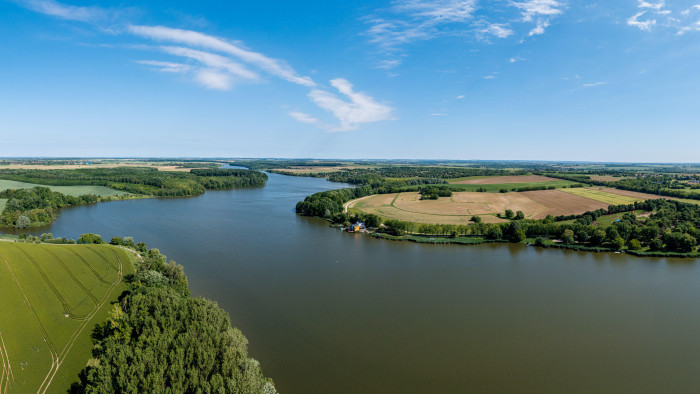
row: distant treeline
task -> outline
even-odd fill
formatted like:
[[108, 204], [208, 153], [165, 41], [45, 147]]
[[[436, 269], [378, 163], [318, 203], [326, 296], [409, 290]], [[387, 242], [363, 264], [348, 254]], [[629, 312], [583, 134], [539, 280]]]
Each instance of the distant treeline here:
[[476, 176], [523, 175], [527, 173], [523, 171], [514, 171], [487, 169], [444, 167], [406, 166], [391, 166], [386, 167], [363, 169], [348, 169], [332, 173], [327, 176], [330, 181], [346, 183], [358, 185], [375, 185], [381, 183], [386, 182], [385, 178], [409, 178], [430, 179], [432, 183], [446, 183], [446, 179]]
[[[69, 186], [76, 185], [99, 185], [135, 194], [165, 197], [190, 196], [203, 194], [206, 189], [229, 189], [239, 187], [264, 186], [267, 179], [265, 174], [249, 170], [219, 170], [213, 169], [191, 170], [202, 173], [174, 172], [160, 171], [156, 168], [142, 167], [119, 167], [115, 168], [95, 168], [63, 170], [59, 169], [44, 170], [24, 169], [8, 169], [0, 170], [0, 179], [4, 179], [44, 185]], [[214, 171], [217, 175], [209, 175], [208, 171]]]
[[[249, 170], [231, 169], [196, 169], [189, 173], [163, 172], [149, 168], [133, 168], [61, 170], [8, 170], [0, 171], [0, 179], [8, 179], [24, 182], [55, 185], [100, 185], [137, 194], [169, 197], [199, 195], [208, 190], [217, 190], [264, 186], [268, 177], [263, 173]], [[27, 189], [5, 190], [0, 192], [0, 198], [8, 200], [4, 209], [0, 214], [0, 227], [12, 227], [23, 228], [51, 223], [56, 217], [57, 208], [93, 203], [111, 199], [111, 197], [100, 197], [92, 194], [75, 197], [52, 191], [47, 186]]]
[[[232, 327], [229, 315], [214, 302], [200, 297], [191, 298], [187, 279], [182, 266], [167, 258], [157, 249], [147, 249], [145, 242], [135, 243], [132, 237], [113, 237], [109, 243], [132, 249], [140, 254], [142, 260], [135, 265], [136, 274], [124, 276], [128, 289], [114, 306], [106, 322], [97, 326], [92, 335], [94, 343], [92, 359], [69, 391], [73, 393], [129, 392], [152, 393], [277, 393], [273, 382], [265, 377], [259, 363], [247, 355], [247, 340], [239, 329]], [[78, 243], [103, 243], [101, 236], [93, 234], [82, 234]]]

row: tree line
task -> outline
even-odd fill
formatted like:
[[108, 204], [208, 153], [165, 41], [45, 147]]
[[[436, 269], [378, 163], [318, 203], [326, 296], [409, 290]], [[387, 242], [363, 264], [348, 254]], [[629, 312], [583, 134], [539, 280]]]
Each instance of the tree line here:
[[[264, 376], [259, 363], [247, 355], [247, 338], [236, 328], [232, 327], [229, 315], [214, 302], [203, 298], [192, 298], [183, 267], [173, 261], [167, 262], [167, 258], [157, 249], [148, 249], [144, 243], [135, 243], [132, 237], [113, 237], [109, 243], [132, 249], [140, 254], [141, 260], [135, 266], [135, 273], [124, 278], [128, 288], [111, 310], [107, 321], [97, 326], [92, 334], [94, 345], [91, 360], [70, 389], [72, 393], [132, 392], [155, 393], [173, 392], [188, 393], [277, 393], [273, 382]], [[99, 235], [85, 234], [80, 237], [84, 242], [97, 243], [103, 242]]]
[[135, 194], [163, 197], [193, 196], [203, 194], [206, 189], [229, 189], [241, 187], [255, 187], [264, 186], [267, 179], [266, 175], [257, 171], [245, 170], [225, 170], [213, 169], [191, 170], [195, 173], [160, 171], [156, 168], [146, 167], [119, 167], [115, 168], [102, 168], [34, 170], [30, 169], [8, 169], [0, 170], [0, 179], [5, 179], [36, 184], [60, 186], [91, 185], [103, 186]]

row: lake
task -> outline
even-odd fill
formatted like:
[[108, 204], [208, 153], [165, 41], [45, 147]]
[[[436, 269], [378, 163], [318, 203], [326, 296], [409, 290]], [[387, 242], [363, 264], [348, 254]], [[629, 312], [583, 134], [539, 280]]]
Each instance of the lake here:
[[261, 362], [266, 375], [274, 379], [280, 393], [525, 391], [632, 392], [700, 391], [700, 266], [692, 260], [637, 258], [619, 254], [593, 254], [501, 244], [473, 246], [426, 245], [373, 239], [367, 235], [342, 233], [321, 220], [296, 216], [294, 204], [314, 192], [342, 187], [322, 179], [271, 175], [266, 188], [210, 192], [194, 198], [117, 201], [62, 210], [56, 223], [33, 232], [76, 238], [86, 232], [99, 233], [108, 241], [112, 236], [132, 235], [184, 265], [193, 294], [214, 299], [230, 313], [233, 323], [250, 339], [250, 354]]

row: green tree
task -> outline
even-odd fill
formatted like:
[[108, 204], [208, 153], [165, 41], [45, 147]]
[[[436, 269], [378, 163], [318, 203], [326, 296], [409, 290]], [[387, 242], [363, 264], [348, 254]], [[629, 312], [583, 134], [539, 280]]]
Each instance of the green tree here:
[[623, 237], [617, 236], [611, 242], [611, 244], [613, 248], [618, 250], [622, 248], [625, 244], [625, 241]]
[[636, 239], [633, 239], [628, 242], [627, 246], [629, 250], [640, 250], [642, 247], [640, 241]]
[[16, 222], [15, 227], [20, 229], [29, 227], [31, 225], [31, 221], [30, 218], [24, 215], [20, 215], [22, 216], [19, 216]]
[[506, 209], [505, 212], [505, 217], [508, 219], [512, 219], [514, 216], [514, 212], [512, 210], [508, 209]]
[[472, 216], [470, 220], [471, 221], [475, 223], [480, 223], [482, 222], [482, 218], [479, 216], [478, 216], [474, 215], [476, 216]]
[[494, 240], [498, 240], [503, 238], [503, 234], [501, 228], [498, 226], [493, 226], [487, 231], [486, 238], [489, 239]]
[[514, 218], [516, 220], [521, 220], [525, 218], [524, 213], [521, 211], [517, 211]]
[[562, 235], [562, 239], [563, 243], [568, 244], [575, 244], [574, 233], [572, 230], [568, 229], [564, 231]]

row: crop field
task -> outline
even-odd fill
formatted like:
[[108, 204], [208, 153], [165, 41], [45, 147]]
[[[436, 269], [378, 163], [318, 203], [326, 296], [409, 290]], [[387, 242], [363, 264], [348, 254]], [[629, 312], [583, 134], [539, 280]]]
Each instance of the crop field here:
[[490, 185], [497, 184], [537, 184], [547, 182], [559, 181], [559, 179], [536, 175], [523, 175], [519, 176], [503, 176], [483, 177], [481, 176], [477, 177], [459, 178], [448, 181], [454, 184]]
[[124, 250], [109, 245], [55, 245], [5, 242], [0, 242], [0, 312], [0, 355], [2, 370], [0, 377], [0, 394], [11, 393], [25, 393], [66, 392], [91, 357], [92, 342], [90, 336], [95, 325], [105, 320], [112, 307], [111, 303], [126, 289], [122, 281], [123, 275], [133, 273], [132, 260]]
[[609, 205], [598, 201], [556, 190], [544, 190], [527, 192], [495, 193], [455, 192], [452, 197], [443, 197], [436, 200], [420, 200], [420, 195], [415, 192], [376, 195], [356, 200], [348, 204], [348, 209], [377, 215], [387, 219], [393, 219], [421, 223], [458, 224], [469, 224], [472, 216], [480, 216], [483, 222], [490, 223], [504, 222], [505, 219], [498, 218], [495, 214], [502, 213], [507, 209], [523, 211], [526, 218], [540, 219], [550, 215], [556, 216], [561, 215], [578, 214], [601, 208], [605, 208]]
[[[520, 183], [507, 183], [485, 184], [461, 183], [450, 183], [450, 189], [458, 189], [462, 191], [474, 192], [480, 190], [490, 193], [498, 193], [501, 189], [505, 189], [509, 191], [516, 189], [527, 187], [553, 187], [557, 189], [571, 186], [578, 183], [564, 180], [554, 180], [550, 181], [544, 182]], [[436, 186], [445, 186], [443, 185], [437, 184]]]
[[634, 192], [630, 192], [614, 189], [599, 187], [592, 188], [575, 188], [562, 190], [565, 192], [603, 202], [612, 205], [632, 204], [638, 201], [642, 201], [655, 198], [663, 198], [660, 196]]
[[116, 190], [102, 186], [52, 186], [6, 180], [0, 179], [0, 190], [34, 188], [32, 187], [40, 186], [47, 187], [54, 191], [73, 196], [77, 196], [89, 194], [94, 194], [100, 196], [111, 196], [128, 195], [129, 193], [122, 191]]

